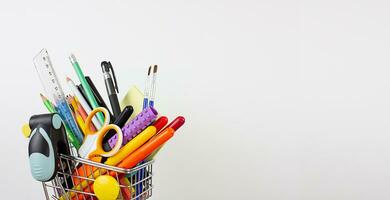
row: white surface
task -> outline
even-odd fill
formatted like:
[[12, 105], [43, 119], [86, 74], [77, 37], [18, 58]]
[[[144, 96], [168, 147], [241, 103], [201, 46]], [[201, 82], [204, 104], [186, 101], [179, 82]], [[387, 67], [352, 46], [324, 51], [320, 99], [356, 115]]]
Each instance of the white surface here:
[[1, 29], [0, 46], [2, 73], [0, 81], [3, 94], [0, 101], [3, 106], [1, 118], [2, 136], [0, 148], [2, 153], [1, 178], [2, 199], [43, 199], [40, 183], [34, 181], [30, 175], [27, 157], [27, 142], [22, 136], [20, 127], [32, 114], [45, 112], [39, 97], [42, 88], [32, 63], [33, 56], [43, 47], [47, 48], [65, 89], [65, 74], [77, 79], [67, 58], [70, 53], [75, 53], [86, 74], [90, 75], [106, 98], [99, 64], [102, 59], [111, 60], [118, 75], [121, 96], [132, 83], [143, 87], [146, 69], [149, 64], [159, 64], [159, 72], [156, 103], [161, 112], [172, 118], [179, 114], [186, 116], [187, 123], [160, 153], [156, 162], [153, 199], [265, 199], [270, 200], [389, 199], [390, 167], [389, 123], [390, 119], [390, 58], [390, 45], [389, 2], [369, 1], [248, 1], [194, 1], [190, 3], [182, 1], [131, 2], [117, 1], [1, 1], [0, 6], [0, 19]]

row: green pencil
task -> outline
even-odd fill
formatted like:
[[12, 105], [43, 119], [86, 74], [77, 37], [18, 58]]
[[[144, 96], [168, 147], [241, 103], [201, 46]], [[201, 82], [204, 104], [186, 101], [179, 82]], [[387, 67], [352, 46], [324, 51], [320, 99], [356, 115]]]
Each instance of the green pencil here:
[[55, 113], [56, 111], [54, 107], [50, 101], [42, 94], [40, 94], [42, 100], [46, 108], [47, 108], [50, 113]]
[[[86, 94], [87, 98], [90, 103], [92, 107], [92, 109], [99, 107], [99, 106], [96, 100], [88, 83], [81, 69], [79, 64], [76, 59], [76, 58], [72, 53], [69, 58], [72, 65], [77, 75]], [[104, 123], [104, 118], [102, 113], [98, 111], [97, 116], [97, 117], [102, 124]]]
[[[63, 123], [65, 127], [66, 132], [70, 142], [71, 142], [76, 149], [79, 149], [81, 145], [80, 144], [78, 140], [71, 131], [69, 127], [65, 124], [67, 123]], [[56, 109], [55, 109], [53, 104], [42, 94], [40, 94], [42, 100], [45, 106], [50, 113], [57, 113]]]

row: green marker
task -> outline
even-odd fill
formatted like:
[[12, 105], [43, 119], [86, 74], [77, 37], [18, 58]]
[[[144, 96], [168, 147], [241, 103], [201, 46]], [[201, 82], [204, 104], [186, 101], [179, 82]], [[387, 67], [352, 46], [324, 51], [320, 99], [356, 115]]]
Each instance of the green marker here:
[[[99, 106], [94, 96], [93, 95], [92, 91], [77, 61], [75, 56], [72, 53], [71, 56], [69, 58], [77, 75], [86, 94], [88, 100], [92, 107], [92, 109], [99, 107]], [[104, 118], [101, 112], [97, 112], [97, 117], [102, 124], [104, 123]]]
[[[69, 140], [73, 145], [76, 149], [79, 149], [81, 145], [80, 144], [78, 140], [67, 125], [66, 123], [63, 123], [65, 127], [66, 132]], [[43, 102], [45, 106], [50, 113], [57, 113], [57, 112], [54, 107], [54, 106], [44, 95], [40, 94]]]

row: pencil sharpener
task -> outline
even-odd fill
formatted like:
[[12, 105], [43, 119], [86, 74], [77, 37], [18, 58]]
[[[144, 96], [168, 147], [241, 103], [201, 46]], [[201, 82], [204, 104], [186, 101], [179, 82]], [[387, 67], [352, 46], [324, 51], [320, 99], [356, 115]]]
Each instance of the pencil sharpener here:
[[52, 180], [56, 176], [57, 172], [60, 162], [58, 154], [60, 153], [70, 155], [70, 152], [65, 130], [64, 125], [62, 121], [60, 116], [56, 113], [52, 114], [47, 114], [35, 115], [30, 118], [29, 123], [30, 129], [32, 130], [28, 147], [29, 159], [30, 167], [33, 178], [39, 181], [44, 182]]

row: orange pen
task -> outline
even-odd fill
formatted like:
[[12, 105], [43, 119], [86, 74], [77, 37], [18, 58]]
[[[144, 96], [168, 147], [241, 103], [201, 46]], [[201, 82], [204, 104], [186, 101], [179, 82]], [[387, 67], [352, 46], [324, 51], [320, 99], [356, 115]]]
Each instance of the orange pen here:
[[[129, 169], [135, 166], [149, 155], [156, 149], [160, 147], [162, 145], [172, 137], [173, 137], [175, 131], [181, 127], [185, 122], [185, 118], [181, 116], [179, 116], [174, 120], [160, 133], [152, 138], [146, 143], [140, 147], [123, 160], [122, 161], [121, 163], [116, 166], [122, 168], [127, 168]], [[116, 174], [111, 172], [110, 175], [114, 175]]]

